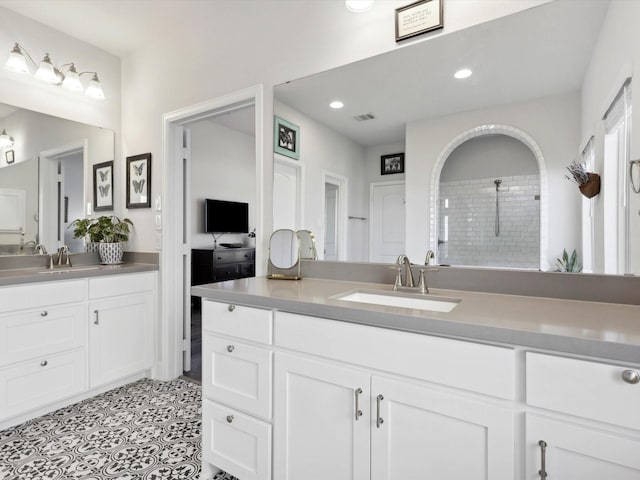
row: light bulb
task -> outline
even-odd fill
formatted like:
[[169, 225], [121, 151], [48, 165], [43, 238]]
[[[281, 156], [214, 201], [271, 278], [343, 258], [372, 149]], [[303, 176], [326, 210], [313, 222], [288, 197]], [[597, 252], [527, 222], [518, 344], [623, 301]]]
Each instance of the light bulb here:
[[82, 91], [83, 87], [80, 81], [80, 79], [76, 69], [73, 63], [72, 63], [67, 72], [63, 81], [62, 86], [72, 91]]
[[13, 48], [5, 65], [5, 68], [11, 71], [22, 74], [28, 74], [29, 70], [27, 65], [26, 60], [18, 43], [16, 43]]
[[97, 100], [104, 100], [105, 96], [99, 80], [96, 72], [95, 74], [94, 72], [93, 77], [88, 86], [85, 92], [87, 96]]
[[472, 74], [472, 70], [468, 68], [464, 68], [455, 72], [454, 77], [457, 79], [464, 79], [470, 77]]
[[13, 140], [8, 134], [4, 128], [0, 134], [0, 148], [11, 147], [13, 144]]
[[340, 109], [344, 107], [344, 103], [338, 100], [334, 100], [336, 101], [333, 101], [329, 104], [330, 108], [335, 109]]

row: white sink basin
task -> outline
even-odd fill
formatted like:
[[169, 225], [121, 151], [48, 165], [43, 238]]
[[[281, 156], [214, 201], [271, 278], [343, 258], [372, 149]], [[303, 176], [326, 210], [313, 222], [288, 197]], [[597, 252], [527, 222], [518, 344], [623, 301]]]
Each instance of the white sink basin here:
[[45, 270], [38, 271], [38, 274], [54, 274], [69, 273], [83, 271], [96, 270], [100, 268], [100, 266], [94, 265], [95, 266], [90, 266], [68, 267], [61, 267]]
[[407, 308], [439, 312], [450, 312], [460, 303], [460, 299], [430, 295], [408, 294], [396, 292], [368, 291], [360, 290], [338, 295], [332, 298], [340, 300], [361, 303]]

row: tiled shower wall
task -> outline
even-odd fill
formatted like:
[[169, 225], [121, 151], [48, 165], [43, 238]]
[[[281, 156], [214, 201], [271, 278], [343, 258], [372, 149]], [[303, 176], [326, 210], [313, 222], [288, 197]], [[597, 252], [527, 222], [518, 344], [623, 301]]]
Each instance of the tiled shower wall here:
[[524, 175], [520, 176], [499, 177], [502, 181], [499, 190], [500, 235], [495, 235], [496, 205], [496, 189], [493, 178], [479, 179], [445, 182], [440, 182], [439, 209], [439, 251], [438, 260], [440, 264], [459, 265], [522, 268], [538, 269], [540, 258], [540, 204], [539, 199], [540, 181], [538, 175]]

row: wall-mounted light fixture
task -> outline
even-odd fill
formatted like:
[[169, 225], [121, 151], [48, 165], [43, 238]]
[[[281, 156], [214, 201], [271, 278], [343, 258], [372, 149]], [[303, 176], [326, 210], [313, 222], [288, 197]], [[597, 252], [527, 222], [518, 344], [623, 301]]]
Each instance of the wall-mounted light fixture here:
[[[70, 63], [64, 64], [59, 67], [54, 66], [48, 53], [46, 53], [38, 66], [33, 59], [23, 46], [16, 42], [4, 67], [11, 71], [22, 74], [30, 74], [29, 66], [27, 60], [27, 58], [36, 69], [35, 78], [50, 84], [60, 86], [72, 91], [80, 91], [84, 90], [86, 95], [97, 100], [104, 100], [105, 96], [98, 78], [97, 72], [78, 72], [74, 63]], [[80, 80], [82, 75], [91, 75], [86, 90]]]
[[0, 134], [0, 148], [3, 148], [12, 147], [14, 143], [14, 138], [9, 135], [6, 131], [6, 129], [2, 129], [2, 131]]
[[373, 5], [374, 1], [372, 0], [345, 0], [345, 6], [348, 10], [356, 13], [363, 12], [369, 9]]

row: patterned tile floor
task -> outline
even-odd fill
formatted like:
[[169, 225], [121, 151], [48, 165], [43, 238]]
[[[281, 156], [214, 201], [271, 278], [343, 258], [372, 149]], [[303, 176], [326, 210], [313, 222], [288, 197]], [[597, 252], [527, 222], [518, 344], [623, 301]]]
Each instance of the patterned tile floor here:
[[197, 479], [200, 473], [201, 451], [201, 386], [181, 379], [166, 382], [145, 379], [110, 391], [0, 432], [0, 480], [105, 480], [109, 479], [132, 480], [186, 480]]

